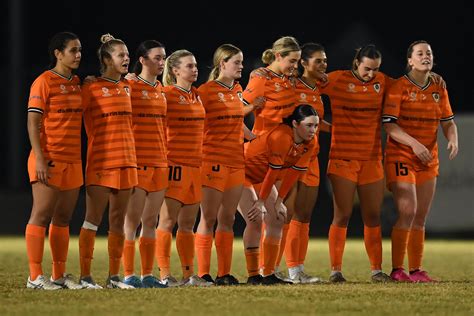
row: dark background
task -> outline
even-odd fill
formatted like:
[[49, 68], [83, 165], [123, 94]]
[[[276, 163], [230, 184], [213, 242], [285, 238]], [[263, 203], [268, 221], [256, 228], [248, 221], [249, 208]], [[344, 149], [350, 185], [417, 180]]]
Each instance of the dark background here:
[[[281, 36], [290, 35], [296, 37], [301, 44], [311, 41], [320, 43], [325, 46], [329, 64], [328, 71], [349, 68], [356, 48], [369, 43], [374, 43], [383, 54], [381, 70], [392, 77], [403, 76], [406, 60], [406, 49], [412, 41], [423, 39], [430, 43], [435, 55], [435, 72], [440, 73], [447, 83], [453, 109], [456, 113], [473, 112], [472, 88], [473, 38], [473, 5], [467, 1], [444, 1], [443, 5], [436, 5], [432, 2], [398, 1], [330, 1], [326, 2], [314, 1], [208, 1], [140, 1], [123, 3], [116, 1], [41, 1], [10, 0], [1, 2], [3, 43], [0, 58], [2, 73], [0, 94], [4, 102], [0, 123], [2, 136], [0, 140], [0, 210], [5, 219], [0, 223], [0, 234], [22, 234], [31, 208], [31, 197], [26, 168], [27, 155], [30, 149], [26, 127], [26, 110], [29, 88], [33, 81], [49, 64], [47, 48], [49, 40], [56, 32], [71, 31], [79, 35], [83, 48], [82, 62], [78, 74], [81, 78], [89, 74], [98, 74], [99, 65], [96, 55], [102, 33], [110, 33], [126, 42], [133, 61], [135, 49], [140, 42], [147, 39], [155, 39], [165, 44], [167, 53], [183, 48], [190, 50], [197, 58], [200, 75], [197, 85], [205, 81], [208, 75], [214, 50], [223, 43], [231, 43], [243, 49], [246, 67], [240, 84], [245, 88], [250, 70], [261, 65], [260, 58], [262, 52]], [[312, 222], [312, 234], [326, 236], [332, 213], [332, 203], [326, 179], [322, 176], [320, 196]], [[84, 215], [84, 200], [81, 194], [71, 230], [77, 232]], [[388, 229], [395, 216], [390, 201], [384, 203], [384, 231]], [[324, 175], [329, 139], [328, 135], [322, 135], [321, 174]], [[348, 233], [357, 235], [361, 230], [360, 217], [356, 212]], [[241, 231], [242, 220], [238, 219], [237, 234]], [[102, 225], [101, 231], [106, 231], [106, 225]]]

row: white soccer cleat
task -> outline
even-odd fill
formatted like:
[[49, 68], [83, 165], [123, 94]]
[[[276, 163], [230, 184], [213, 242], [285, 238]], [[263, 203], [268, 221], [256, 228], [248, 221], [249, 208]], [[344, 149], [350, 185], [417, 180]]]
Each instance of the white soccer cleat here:
[[62, 288], [67, 289], [76, 290], [86, 288], [83, 285], [74, 281], [72, 274], [68, 274], [64, 273], [62, 277], [54, 281], [51, 277], [51, 282], [62, 287]]
[[82, 285], [84, 289], [103, 289], [103, 287], [94, 282], [94, 280], [89, 276], [90, 277], [85, 277], [80, 279], [80, 285]]
[[29, 276], [26, 287], [31, 289], [52, 290], [58, 290], [62, 289], [62, 286], [53, 283], [42, 275], [39, 275], [36, 279], [32, 281]]
[[215, 284], [211, 282], [209, 282], [196, 275], [193, 275], [188, 278], [183, 280], [182, 282], [182, 286], [187, 286], [206, 287], [212, 286]]
[[291, 281], [296, 284], [306, 284], [323, 283], [323, 280], [320, 278], [311, 276], [307, 274], [303, 271], [299, 271], [294, 277], [290, 278]]
[[135, 287], [134, 286], [123, 283], [118, 276], [113, 276], [111, 277], [109, 276], [106, 283], [106, 287], [109, 289], [135, 289]]
[[292, 283], [294, 283], [292, 279], [288, 278], [282, 271], [275, 271], [274, 275], [279, 279], [285, 282]]

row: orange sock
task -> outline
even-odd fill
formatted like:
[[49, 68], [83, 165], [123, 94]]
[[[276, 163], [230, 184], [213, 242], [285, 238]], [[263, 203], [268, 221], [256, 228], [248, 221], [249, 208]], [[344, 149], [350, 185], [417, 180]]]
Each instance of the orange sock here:
[[259, 274], [259, 263], [260, 249], [258, 248], [252, 248], [248, 249], [245, 249], [246, 263], [248, 273], [249, 277], [254, 276]]
[[139, 242], [139, 248], [141, 260], [141, 276], [143, 276], [152, 275], [153, 267], [153, 263], [155, 252], [155, 246], [156, 242], [155, 238], [140, 237]]
[[260, 254], [258, 260], [259, 258], [259, 264], [258, 262], [259, 269], [263, 269], [264, 265], [263, 257], [264, 255], [264, 251], [263, 242], [265, 234], [265, 227], [266, 227], [265, 223], [262, 223], [262, 228], [261, 232], [260, 245], [259, 243]]
[[230, 274], [232, 262], [233, 248], [234, 233], [232, 232], [216, 231], [215, 238], [215, 243], [217, 255], [218, 265], [218, 271], [217, 276], [220, 277], [225, 275]]
[[178, 231], [176, 235], [176, 245], [178, 253], [181, 263], [183, 275], [183, 279], [185, 279], [193, 275], [194, 275], [194, 233], [190, 232], [186, 232]]
[[97, 231], [81, 228], [79, 239], [80, 266], [81, 272], [81, 277], [90, 276], [91, 274], [91, 264], [93, 257], [96, 232]]
[[342, 267], [342, 261], [344, 250], [346, 238], [347, 228], [345, 227], [339, 227], [335, 225], [331, 224], [329, 232], [329, 247], [331, 263], [331, 269], [334, 271], [341, 271]]
[[309, 242], [309, 233], [310, 229], [309, 227], [310, 223], [301, 223], [299, 241], [300, 242], [299, 249], [299, 254], [298, 265], [300, 265], [304, 264]]
[[112, 276], [119, 275], [120, 268], [120, 264], [122, 256], [124, 246], [124, 242], [125, 238], [123, 234], [120, 234], [110, 231], [108, 233], [108, 243], [109, 265], [109, 275]]
[[280, 238], [271, 237], [269, 236], [265, 236], [263, 243], [264, 251], [264, 264], [263, 275], [266, 276], [272, 274], [274, 271], [278, 254], [279, 252], [280, 242]]
[[421, 270], [421, 264], [423, 256], [424, 247], [425, 233], [425, 229], [414, 229], [412, 228], [409, 234], [408, 245], [407, 244], [408, 255], [409, 271]]
[[29, 263], [30, 277], [31, 280], [35, 280], [38, 276], [43, 274], [42, 267], [42, 262], [44, 250], [44, 243], [46, 228], [44, 227], [31, 224], [27, 224], [25, 234], [27, 253]]
[[373, 227], [369, 227], [364, 225], [364, 240], [366, 251], [368, 255], [371, 266], [371, 270], [382, 270], [382, 240], [381, 227], [379, 226]]
[[162, 279], [170, 275], [170, 259], [171, 253], [172, 233], [164, 230], [156, 229], [156, 242], [155, 255], [156, 259], [160, 272], [160, 278]]
[[275, 266], [277, 266], [279, 267], [285, 250], [286, 242], [289, 228], [289, 224], [284, 224], [282, 231], [282, 236], [280, 242], [279, 250]]
[[391, 236], [392, 246], [392, 265], [393, 269], [403, 268], [404, 264], [404, 260], [407, 248], [408, 241], [409, 235], [409, 230], [400, 229], [393, 227]]
[[284, 251], [285, 249], [286, 264], [289, 269], [298, 265], [300, 245], [300, 230], [302, 223], [295, 220], [291, 220], [288, 231], [287, 236], [287, 240]]
[[57, 226], [50, 223], [49, 230], [49, 240], [52, 258], [52, 277], [54, 281], [60, 278], [64, 275], [66, 268], [66, 263], [68, 254], [69, 238], [69, 226], [63, 227]]
[[195, 236], [195, 250], [197, 255], [198, 273], [199, 277], [210, 273], [210, 266], [212, 247], [213, 238], [212, 234], [198, 234], [198, 232]]
[[122, 258], [124, 275], [125, 277], [129, 276], [134, 275], [134, 271], [135, 249], [135, 240], [125, 240], [124, 243]]

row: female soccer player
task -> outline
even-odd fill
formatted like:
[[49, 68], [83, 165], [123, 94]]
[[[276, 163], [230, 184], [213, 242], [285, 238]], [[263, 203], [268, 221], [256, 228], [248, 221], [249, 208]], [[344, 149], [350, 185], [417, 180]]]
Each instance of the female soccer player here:
[[[407, 74], [399, 79], [390, 87], [384, 104], [383, 119], [384, 127], [388, 135], [385, 157], [385, 170], [389, 189], [393, 193], [399, 216], [392, 230], [392, 263], [393, 269], [391, 276], [393, 280], [409, 282], [431, 282], [435, 281], [422, 268], [422, 262], [425, 234], [425, 224], [434, 196], [439, 165], [437, 139], [437, 131], [440, 123], [445, 136], [448, 141], [449, 159], [454, 159], [458, 152], [458, 140], [457, 129], [446, 89], [439, 85], [434, 85], [430, 74], [433, 66], [433, 52], [429, 43], [425, 41], [417, 41], [410, 44], [407, 53]], [[409, 276], [404, 269], [404, 256], [408, 251]]]
[[170, 262], [172, 231], [177, 222], [178, 228], [176, 238], [176, 245], [181, 262], [183, 275], [182, 285], [208, 286], [213, 284], [194, 274], [194, 236], [193, 229], [201, 200], [201, 178], [202, 148], [204, 128], [205, 111], [196, 90], [192, 85], [197, 80], [198, 72], [196, 60], [192, 53], [186, 50], [177, 50], [166, 59], [163, 76], [164, 90], [167, 101], [167, 154], [169, 170], [169, 185], [165, 195], [165, 202], [161, 210], [157, 232], [157, 243], [156, 254], [162, 283], [172, 286], [179, 284], [170, 273]]
[[[166, 101], [161, 84], [156, 78], [163, 72], [166, 55], [164, 46], [156, 40], [147, 40], [140, 44], [136, 52], [137, 60], [134, 67], [135, 80], [128, 80], [132, 90], [131, 96], [133, 117], [133, 128], [136, 150], [138, 169], [138, 185], [134, 188], [129, 202], [125, 219], [125, 240], [123, 256], [124, 274], [124, 283], [137, 287], [164, 287], [152, 274], [156, 243], [155, 234], [160, 209], [163, 203], [165, 191], [168, 183], [168, 171], [166, 153], [166, 137], [165, 133]], [[135, 242], [136, 232], [141, 221], [141, 229], [139, 243], [141, 262], [141, 279], [134, 275]]]
[[95, 81], [84, 85], [82, 89], [83, 104], [85, 109], [84, 122], [88, 139], [88, 144], [86, 174], [86, 213], [85, 220], [81, 229], [79, 240], [81, 271], [81, 284], [89, 288], [102, 288], [91, 278], [91, 263], [93, 256], [95, 236], [107, 204], [109, 204], [109, 229], [108, 240], [109, 262], [109, 276], [107, 280], [107, 288], [129, 289], [133, 287], [122, 282], [119, 278], [119, 272], [124, 242], [124, 223], [127, 204], [133, 187], [137, 185], [137, 170], [135, 144], [133, 134], [131, 101], [130, 97], [131, 91], [130, 84], [121, 77], [127, 73], [130, 60], [127, 47], [123, 42], [108, 34], [101, 36], [102, 44], [97, 52], [101, 65], [101, 76]]
[[[79, 289], [83, 287], [73, 281], [70, 275], [65, 273], [69, 242], [69, 223], [75, 207], [80, 187], [83, 183], [81, 156], [81, 124], [83, 112], [79, 78], [73, 74], [80, 64], [82, 47], [78, 37], [74, 33], [63, 32], [55, 34], [49, 44], [49, 53], [51, 61], [51, 69], [42, 73], [32, 84], [28, 104], [28, 133], [32, 149], [28, 161], [28, 170], [33, 196], [33, 204], [30, 218], [26, 227], [25, 238], [30, 271], [26, 288], [53, 290], [64, 288]], [[49, 236], [53, 265], [51, 281], [43, 276], [42, 266], [45, 232], [49, 224]]]
[[[316, 111], [309, 105], [305, 104], [297, 106], [291, 115], [284, 119], [284, 123], [270, 131], [259, 136], [251, 142], [246, 144], [245, 151], [246, 184], [239, 205], [239, 209], [246, 222], [246, 227], [244, 233], [244, 244], [249, 278], [247, 284], [262, 284], [266, 285], [288, 283], [276, 277], [274, 271], [281, 235], [281, 229], [286, 217], [286, 208], [283, 201], [287, 194], [296, 182], [301, 173], [307, 169], [315, 144], [315, 137], [319, 121]], [[263, 246], [265, 251], [263, 277], [259, 274], [258, 257], [258, 251], [261, 234], [262, 216], [265, 212], [263, 220], [266, 224], [266, 241]], [[281, 184], [277, 190], [275, 183], [281, 179]]]

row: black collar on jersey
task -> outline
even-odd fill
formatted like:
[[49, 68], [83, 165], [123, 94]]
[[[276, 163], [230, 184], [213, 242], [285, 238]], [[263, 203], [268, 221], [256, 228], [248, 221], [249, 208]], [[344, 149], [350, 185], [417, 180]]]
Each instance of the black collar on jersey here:
[[232, 90], [234, 88], [235, 84], [235, 81], [234, 84], [231, 86], [229, 86], [222, 82], [216, 79], [217, 80], [214, 80], [216, 83], [230, 90]]
[[119, 84], [120, 80], [116, 80], [102, 76], [100, 77], [98, 77], [106, 81], [117, 84], [118, 82]]
[[264, 68], [267, 70], [275, 76], [281, 79], [282, 79], [286, 76], [283, 74], [278, 74], [270, 69], [268, 68]]
[[73, 77], [72, 73], [70, 77], [65, 77], [67, 76], [62, 75], [59, 73], [51, 69], [49, 71], [60, 77], [69, 81], [71, 81]]
[[144, 83], [149, 85], [153, 87], [156, 87], [158, 83], [158, 81], [155, 81], [155, 83], [153, 83], [149, 81], [138, 75], [137, 78], [138, 79], [144, 82]]
[[176, 84], [173, 85], [173, 86], [178, 89], [184, 92], [189, 94], [189, 92], [190, 94], [192, 89], [188, 90], [184, 88], [179, 86]]
[[313, 91], [315, 91], [317, 88], [316, 84], [314, 87], [313, 87], [307, 83], [300, 77], [301, 78], [298, 78], [299, 81], [309, 89]]
[[373, 80], [376, 76], [374, 76], [371, 80], [367, 81], [365, 81], [361, 78], [359, 76], [354, 70], [351, 70], [352, 75], [359, 81], [362, 83], [367, 84]]
[[422, 86], [421, 86], [411, 79], [408, 74], [405, 74], [404, 77], [410, 82], [416, 86], [423, 91], [424, 90], [426, 90], [431, 84], [431, 77], [428, 77], [428, 83], [426, 85]]

